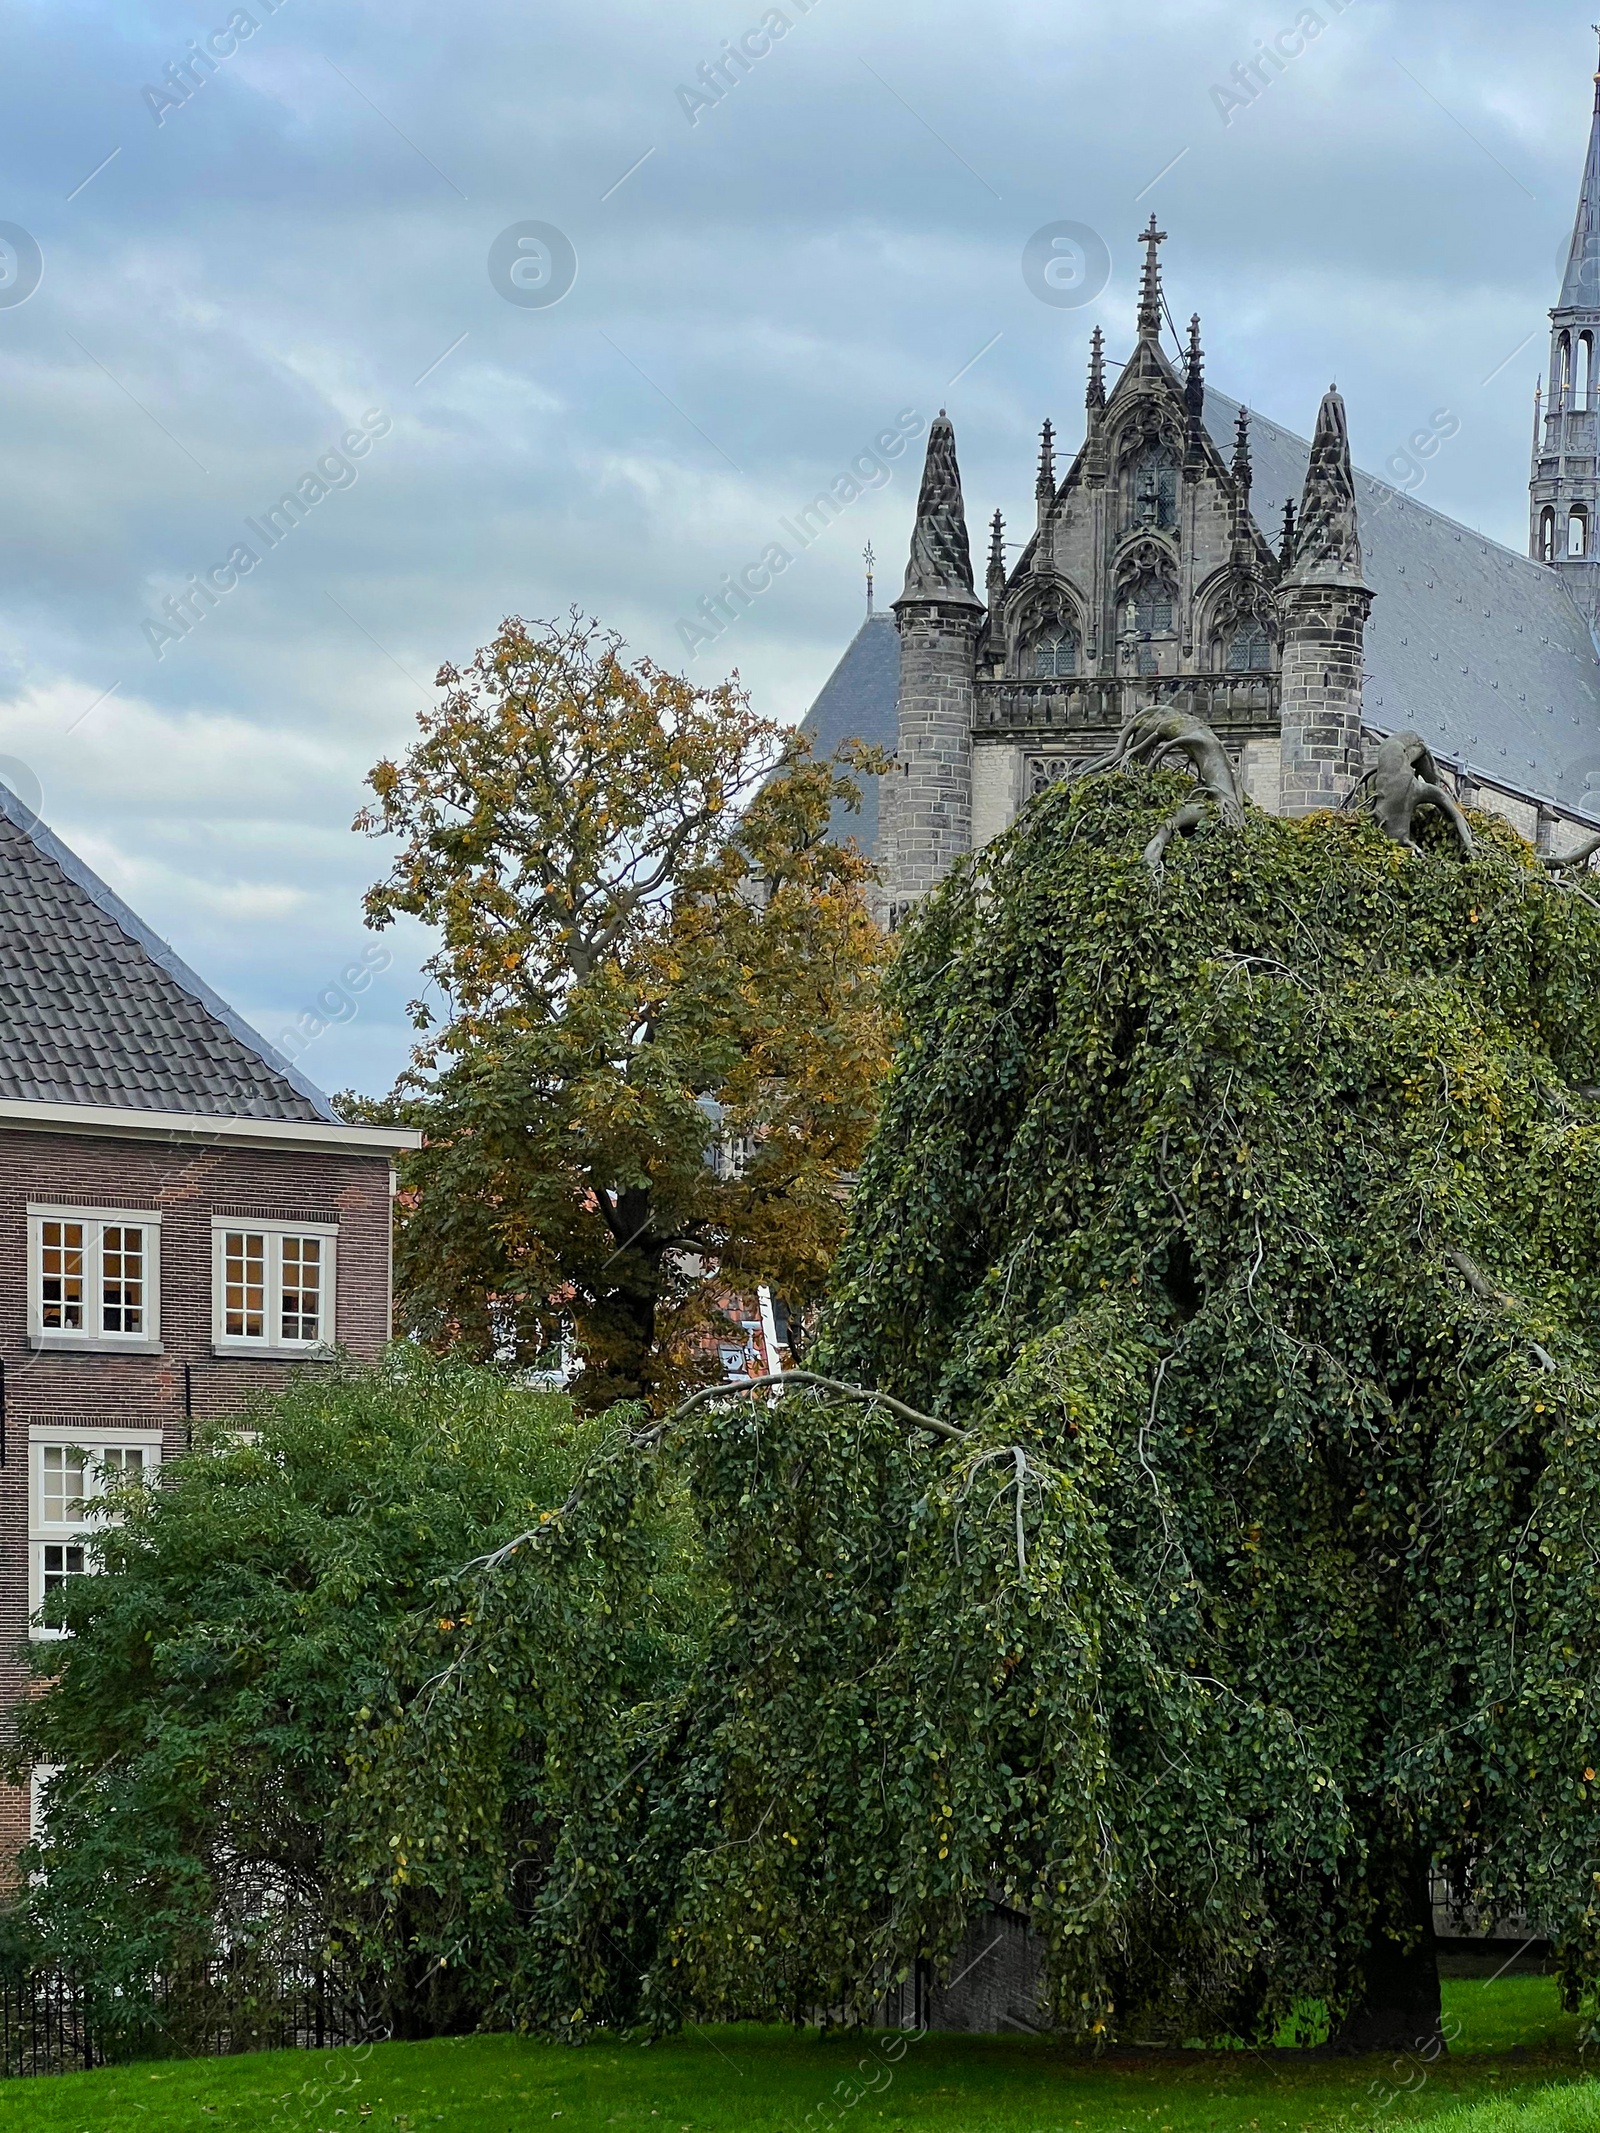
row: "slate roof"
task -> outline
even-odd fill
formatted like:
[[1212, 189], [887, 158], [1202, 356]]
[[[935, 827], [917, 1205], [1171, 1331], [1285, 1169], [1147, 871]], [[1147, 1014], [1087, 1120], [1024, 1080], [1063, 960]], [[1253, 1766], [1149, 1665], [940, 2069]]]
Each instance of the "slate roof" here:
[[[899, 637], [891, 612], [879, 611], [868, 614], [806, 715], [801, 726], [821, 758], [832, 755], [845, 740], [859, 739], [893, 752], [897, 738], [896, 707], [899, 673]], [[836, 842], [852, 837], [863, 851], [871, 855], [877, 847], [880, 778], [862, 777], [862, 808], [857, 814], [836, 803], [829, 830]]]
[[[1381, 731], [1417, 730], [1438, 753], [1495, 782], [1600, 819], [1600, 662], [1586, 622], [1556, 572], [1431, 509], [1422, 499], [1357, 471], [1356, 486], [1365, 576], [1376, 595], [1365, 635], [1364, 716]], [[1252, 412], [1253, 514], [1264, 530], [1272, 528], [1287, 496], [1300, 497], [1310, 450], [1305, 440]], [[1205, 422], [1215, 440], [1231, 435], [1239, 404], [1208, 390]]]
[[1595, 106], [1573, 235], [1556, 312], [1573, 310], [1592, 311], [1600, 291], [1600, 75], [1596, 76]]
[[302, 1123], [339, 1121], [327, 1099], [224, 1003], [9, 791], [0, 783], [0, 1099]]
[[[1364, 716], [1380, 731], [1418, 730], [1440, 755], [1473, 771], [1480, 779], [1600, 820], [1600, 659], [1586, 623], [1556, 572], [1481, 535], [1377, 478], [1357, 471], [1356, 488], [1366, 578], [1376, 595], [1365, 638]], [[824, 753], [851, 734], [892, 751], [896, 745], [897, 639], [891, 615], [879, 612], [864, 622], [803, 722]], [[1253, 516], [1272, 539], [1285, 498], [1301, 498], [1310, 451], [1308, 441], [1252, 411]], [[1205, 424], [1220, 451], [1229, 453], [1239, 404], [1208, 388]], [[870, 781], [863, 815], [834, 824], [872, 852], [877, 836], [877, 781]]]

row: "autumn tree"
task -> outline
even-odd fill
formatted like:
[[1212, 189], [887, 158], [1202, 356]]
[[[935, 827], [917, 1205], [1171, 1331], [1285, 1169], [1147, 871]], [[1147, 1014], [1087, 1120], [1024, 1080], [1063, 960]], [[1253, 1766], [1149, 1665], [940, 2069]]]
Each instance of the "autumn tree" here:
[[705, 688], [626, 653], [617, 636], [578, 614], [559, 624], [511, 619], [465, 669], [441, 669], [441, 696], [404, 761], [379, 763], [360, 828], [400, 840], [389, 874], [366, 898], [374, 927], [413, 915], [437, 932], [426, 970], [443, 1006], [416, 1005], [422, 1040], [398, 1096], [427, 1143], [405, 1167], [396, 1279], [404, 1322], [435, 1344], [528, 1361], [571, 1332], [591, 1403], [662, 1392], [693, 1372], [696, 1341], [717, 1314], [716, 1287], [770, 1283], [797, 1318], [820, 1293], [842, 1228], [844, 1187], [866, 1141], [885, 1055], [877, 980], [885, 943], [868, 910], [869, 862], [828, 833], [835, 801], [859, 806], [859, 788], [843, 767], [814, 760], [804, 737], [757, 714], [736, 678]]

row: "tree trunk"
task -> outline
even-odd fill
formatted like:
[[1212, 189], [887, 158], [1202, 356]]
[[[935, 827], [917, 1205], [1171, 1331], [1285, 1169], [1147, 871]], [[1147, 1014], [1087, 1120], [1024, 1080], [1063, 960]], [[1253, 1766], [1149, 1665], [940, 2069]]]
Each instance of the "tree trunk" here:
[[653, 1233], [650, 1190], [647, 1185], [617, 1195], [613, 1226], [620, 1242], [594, 1288], [583, 1332], [588, 1364], [575, 1390], [580, 1406], [597, 1411], [616, 1401], [648, 1398], [655, 1384], [654, 1358], [657, 1314], [662, 1289], [664, 1248]]
[[[1394, 2052], [1413, 2056], [1425, 2067], [1446, 2050], [1441, 2028], [1441, 2001], [1433, 1918], [1430, 1861], [1426, 1853], [1410, 1847], [1390, 1852], [1389, 1890], [1374, 1919], [1363, 1965], [1362, 1988], [1352, 2008], [1330, 2042], [1330, 2049], [1341, 2053]], [[1381, 1870], [1381, 1853], [1373, 1864]]]

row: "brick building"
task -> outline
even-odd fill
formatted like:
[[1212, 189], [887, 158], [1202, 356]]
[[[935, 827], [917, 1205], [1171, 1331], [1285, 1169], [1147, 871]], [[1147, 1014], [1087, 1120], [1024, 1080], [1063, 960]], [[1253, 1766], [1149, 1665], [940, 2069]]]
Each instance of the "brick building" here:
[[[325, 1097], [241, 1020], [0, 784], [0, 1722], [27, 1688], [26, 1643], [48, 1636], [34, 1618], [46, 1590], [87, 1567], [82, 1536], [108, 1474], [153, 1470], [185, 1447], [193, 1421], [237, 1414], [296, 1369], [324, 1367], [335, 1348], [373, 1358], [389, 1338], [391, 1157], [416, 1136], [341, 1122]], [[0, 1859], [14, 1852], [28, 1825], [28, 1796], [0, 1789]]]

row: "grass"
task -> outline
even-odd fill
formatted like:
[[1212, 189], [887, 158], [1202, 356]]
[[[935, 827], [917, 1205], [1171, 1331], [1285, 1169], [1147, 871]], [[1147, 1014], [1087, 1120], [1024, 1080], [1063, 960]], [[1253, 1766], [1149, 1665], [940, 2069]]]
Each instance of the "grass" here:
[[1593, 2082], [1547, 2089], [1464, 2107], [1433, 2119], [1428, 2133], [1595, 2133], [1600, 2110]]
[[270, 2054], [142, 2065], [0, 2085], [0, 2133], [357, 2133], [529, 2133], [596, 2133], [613, 2127], [643, 2133], [823, 2133], [1227, 2133], [1385, 2133], [1427, 2121], [1430, 2133], [1600, 2133], [1600, 2084], [1584, 2083], [1575, 2021], [1561, 2014], [1549, 1980], [1517, 1976], [1491, 1983], [1447, 1981], [1446, 2012], [1461, 2029], [1442, 2062], [1334, 2061], [1290, 2053], [1177, 2054], [1081, 2059], [1042, 2040], [952, 2036], [823, 2038], [751, 2026], [704, 2031], [649, 2045], [602, 2042], [577, 2050], [505, 2035], [380, 2046], [320, 2054]]

